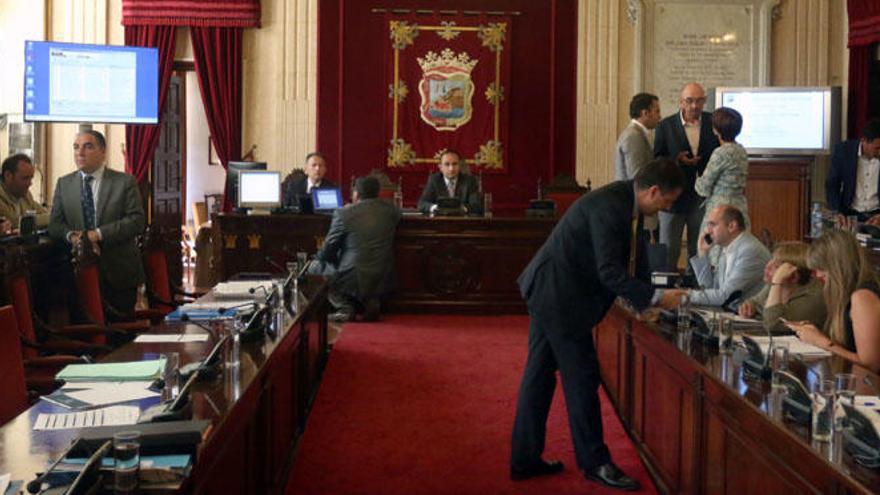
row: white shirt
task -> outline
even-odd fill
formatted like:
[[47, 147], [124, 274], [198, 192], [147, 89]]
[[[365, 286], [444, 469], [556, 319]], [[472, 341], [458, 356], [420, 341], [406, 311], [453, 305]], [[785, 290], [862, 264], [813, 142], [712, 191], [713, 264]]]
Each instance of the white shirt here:
[[307, 188], [306, 192], [307, 194], [311, 193], [311, 190], [316, 187], [320, 187], [321, 182], [316, 183], [311, 180], [313, 179], [309, 178], [307, 180]]
[[878, 179], [880, 179], [880, 159], [870, 159], [863, 157], [861, 144], [858, 148], [858, 154], [855, 192], [851, 206], [852, 209], [861, 212], [867, 212], [880, 209], [880, 198], [878, 198]]
[[689, 145], [693, 156], [696, 157], [699, 153], [700, 132], [701, 124], [701, 118], [699, 118], [693, 123], [686, 122], [681, 111], [680, 113], [681, 123], [684, 128]]

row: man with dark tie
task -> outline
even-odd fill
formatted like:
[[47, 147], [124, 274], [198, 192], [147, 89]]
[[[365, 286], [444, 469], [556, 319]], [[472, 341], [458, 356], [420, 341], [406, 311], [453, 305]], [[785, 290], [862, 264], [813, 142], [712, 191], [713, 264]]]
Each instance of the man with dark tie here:
[[656, 159], [643, 166], [632, 180], [614, 182], [581, 197], [566, 212], [518, 280], [521, 292], [526, 301], [530, 318], [528, 354], [519, 392], [512, 438], [510, 479], [519, 480], [562, 472], [561, 462], [543, 460], [546, 424], [556, 385], [556, 371], [560, 374], [578, 466], [587, 479], [612, 488], [635, 490], [640, 484], [623, 473], [612, 461], [608, 447], [604, 443], [598, 387], [600, 382], [599, 367], [591, 333], [618, 296], [640, 311], [655, 303], [666, 309], [675, 308], [683, 291], [652, 289], [646, 249], [646, 235], [642, 227], [643, 218], [671, 205], [681, 193], [685, 180], [684, 173], [669, 159]]
[[482, 199], [479, 192], [479, 186], [476, 177], [461, 172], [462, 160], [460, 154], [453, 150], [446, 150], [441, 154], [438, 166], [440, 171], [430, 175], [418, 203], [418, 209], [425, 214], [430, 214], [436, 211], [438, 207], [438, 198], [450, 197], [459, 199], [466, 213], [482, 213]]
[[145, 218], [135, 177], [106, 167], [106, 140], [99, 131], [87, 130], [77, 134], [73, 147], [77, 171], [60, 177], [56, 184], [48, 232], [53, 237], [76, 245], [85, 236], [95, 246], [99, 259], [102, 299], [119, 313], [127, 314], [134, 310], [138, 286], [144, 282], [144, 272], [135, 238], [144, 230]]
[[334, 188], [338, 185], [325, 177], [327, 171], [327, 167], [325, 157], [319, 152], [312, 152], [306, 155], [305, 168], [305, 176], [290, 182], [285, 193], [285, 204], [292, 205], [296, 205], [299, 197], [307, 196], [311, 194], [312, 189], [321, 188]]

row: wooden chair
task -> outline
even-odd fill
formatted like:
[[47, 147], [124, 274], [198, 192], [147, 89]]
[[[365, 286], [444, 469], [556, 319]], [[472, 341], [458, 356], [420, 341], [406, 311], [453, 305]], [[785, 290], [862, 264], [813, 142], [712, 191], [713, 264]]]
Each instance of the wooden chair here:
[[573, 177], [563, 174], [559, 174], [550, 185], [542, 187], [542, 198], [553, 200], [556, 204], [556, 211], [558, 216], [562, 216], [571, 205], [590, 189], [580, 186]]
[[193, 222], [196, 233], [204, 225], [209, 221], [208, 211], [206, 204], [203, 200], [202, 202], [192, 202], [193, 218]]
[[11, 305], [0, 307], [0, 425], [4, 424], [28, 408], [28, 397], [25, 380], [24, 364], [18, 339], [19, 335], [15, 312]]
[[216, 193], [212, 194], [208, 194], [204, 195], [204, 200], [207, 218], [206, 221], [210, 221], [214, 214], [218, 214], [222, 211], [223, 205], [223, 193]]

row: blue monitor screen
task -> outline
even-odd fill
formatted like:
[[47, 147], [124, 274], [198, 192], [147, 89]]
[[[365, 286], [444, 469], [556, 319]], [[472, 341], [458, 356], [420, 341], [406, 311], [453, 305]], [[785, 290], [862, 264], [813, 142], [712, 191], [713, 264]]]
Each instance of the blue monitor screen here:
[[25, 41], [24, 108], [25, 121], [50, 122], [95, 122], [149, 124], [158, 123], [158, 48], [79, 44], [36, 41]]
[[341, 190], [338, 188], [316, 188], [311, 191], [312, 195], [313, 206], [315, 211], [322, 210], [326, 211], [336, 209], [342, 207], [342, 201]]

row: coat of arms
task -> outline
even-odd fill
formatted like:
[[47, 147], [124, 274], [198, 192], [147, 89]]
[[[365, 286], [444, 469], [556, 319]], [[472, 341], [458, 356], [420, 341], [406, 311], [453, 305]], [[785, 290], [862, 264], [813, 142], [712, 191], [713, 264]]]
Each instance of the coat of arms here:
[[472, 100], [475, 86], [471, 78], [471, 72], [479, 61], [470, 59], [467, 53], [463, 52], [457, 55], [451, 49], [445, 49], [438, 55], [430, 50], [424, 57], [416, 59], [424, 72], [418, 86], [421, 98], [420, 115], [422, 120], [439, 131], [453, 131], [470, 121], [473, 111]]

